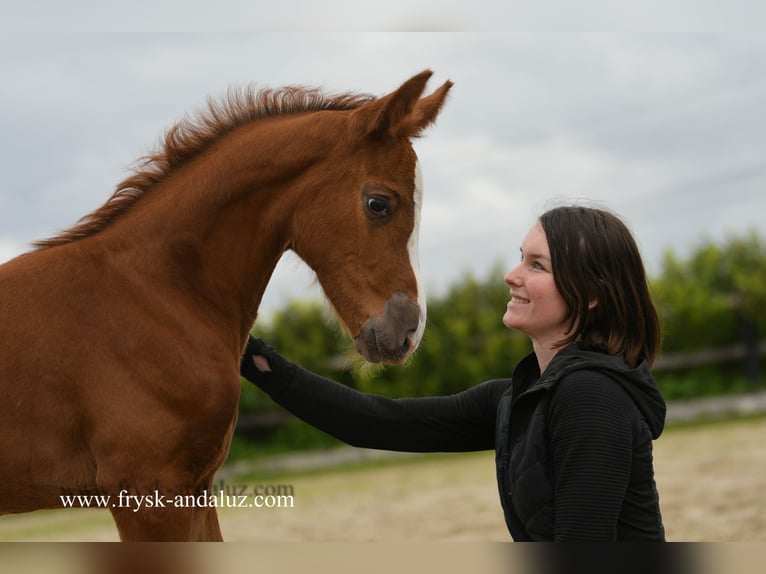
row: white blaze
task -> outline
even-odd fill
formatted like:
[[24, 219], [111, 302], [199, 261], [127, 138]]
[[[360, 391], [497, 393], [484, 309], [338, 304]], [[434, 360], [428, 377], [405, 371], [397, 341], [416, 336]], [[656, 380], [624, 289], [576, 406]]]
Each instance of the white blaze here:
[[414, 223], [411, 235], [408, 241], [407, 246], [409, 254], [411, 267], [415, 276], [417, 291], [416, 295], [420, 309], [420, 316], [417, 329], [412, 337], [412, 349], [416, 348], [419, 344], [422, 338], [426, 324], [426, 297], [425, 292], [422, 286], [418, 254], [418, 244], [420, 217], [423, 197], [423, 184], [422, 173], [419, 161], [416, 161], [414, 182], [415, 186], [413, 197], [414, 211]]

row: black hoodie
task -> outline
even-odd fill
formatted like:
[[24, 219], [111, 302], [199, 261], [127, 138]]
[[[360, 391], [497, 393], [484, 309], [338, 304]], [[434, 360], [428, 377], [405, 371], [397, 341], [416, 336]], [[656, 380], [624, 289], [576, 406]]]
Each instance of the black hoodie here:
[[512, 387], [501, 397], [498, 407], [495, 445], [499, 489], [508, 527], [515, 540], [665, 540], [653, 472], [652, 443], [662, 432], [665, 416], [665, 405], [646, 361], [633, 369], [620, 357], [584, 350], [574, 345], [559, 351], [541, 376], [534, 353], [524, 359], [514, 371]]
[[[509, 530], [514, 540], [664, 540], [664, 533], [653, 475], [652, 442], [664, 429], [665, 405], [646, 363], [632, 369], [620, 357], [582, 350], [574, 345], [559, 351], [541, 377], [534, 353], [524, 358], [514, 371], [513, 378], [487, 381], [456, 395], [397, 399], [360, 392], [310, 372], [284, 359], [261, 341], [250, 338], [241, 367], [242, 375], [271, 395], [275, 401], [310, 424], [350, 444], [361, 447], [414, 452], [447, 452], [495, 449], [500, 496]], [[261, 372], [253, 365], [252, 354], [267, 355], [273, 371]]]

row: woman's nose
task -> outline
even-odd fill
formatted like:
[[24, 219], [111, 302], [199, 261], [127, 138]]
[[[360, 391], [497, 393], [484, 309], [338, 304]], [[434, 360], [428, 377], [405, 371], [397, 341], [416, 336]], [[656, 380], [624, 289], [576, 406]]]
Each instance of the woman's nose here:
[[519, 275], [517, 271], [519, 266], [517, 266], [506, 273], [504, 277], [504, 281], [507, 285], [512, 286], [519, 286]]

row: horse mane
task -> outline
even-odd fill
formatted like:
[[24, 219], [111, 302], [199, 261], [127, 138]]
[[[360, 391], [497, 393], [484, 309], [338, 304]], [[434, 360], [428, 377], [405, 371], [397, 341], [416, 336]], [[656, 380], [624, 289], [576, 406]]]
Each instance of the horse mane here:
[[250, 122], [265, 118], [283, 115], [324, 110], [348, 110], [355, 109], [375, 98], [369, 95], [348, 93], [331, 96], [325, 95], [320, 89], [291, 86], [282, 88], [257, 90], [251, 85], [237, 89], [229, 89], [225, 97], [219, 101], [209, 99], [204, 109], [191, 115], [187, 115], [169, 129], [156, 149], [136, 161], [131, 175], [119, 184], [110, 198], [100, 207], [83, 217], [73, 226], [48, 239], [36, 241], [33, 245], [39, 250], [67, 243], [93, 235], [103, 230], [162, 181], [187, 162], [207, 149], [219, 138]]

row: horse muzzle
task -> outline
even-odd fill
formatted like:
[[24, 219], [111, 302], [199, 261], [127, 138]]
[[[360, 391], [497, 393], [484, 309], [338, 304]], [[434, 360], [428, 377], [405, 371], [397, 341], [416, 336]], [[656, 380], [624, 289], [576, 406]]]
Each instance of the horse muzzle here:
[[386, 363], [397, 364], [405, 360], [418, 346], [423, 330], [421, 326], [425, 321], [425, 316], [421, 309], [406, 293], [396, 292], [387, 301], [380, 316], [368, 318], [361, 326], [360, 333], [354, 339], [356, 351], [370, 363]]

